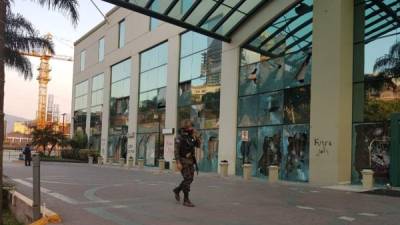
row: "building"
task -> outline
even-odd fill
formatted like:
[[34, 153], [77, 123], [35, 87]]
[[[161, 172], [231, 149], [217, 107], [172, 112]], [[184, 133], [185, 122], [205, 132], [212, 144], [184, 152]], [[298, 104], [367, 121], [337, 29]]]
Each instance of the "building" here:
[[[279, 179], [320, 184], [337, 184], [360, 183], [362, 169], [373, 168], [377, 183], [389, 183], [400, 185], [400, 150], [398, 137], [399, 127], [400, 98], [397, 92], [400, 61], [394, 65], [382, 64], [391, 46], [396, 44], [400, 22], [398, 12], [400, 5], [398, 1], [324, 0], [270, 0], [220, 1], [137, 1], [105, 0], [120, 6], [113, 9], [106, 15], [107, 19], [75, 42], [75, 56], [71, 132], [84, 131], [91, 139], [91, 143], [99, 149], [107, 162], [117, 161], [121, 158], [143, 158], [147, 166], [156, 166], [162, 156], [167, 162], [173, 159], [174, 133], [183, 119], [191, 119], [200, 133], [203, 141], [196, 153], [201, 171], [217, 172], [219, 160], [228, 160], [230, 175], [242, 175], [242, 163], [252, 163], [252, 176], [268, 177], [268, 165], [280, 166]], [[374, 67], [375, 62], [381, 60], [381, 66]]]
[[26, 122], [22, 122], [16, 121], [15, 123], [14, 121], [13, 128], [13, 132], [16, 133], [26, 134], [30, 134], [30, 130]]
[[32, 141], [32, 137], [31, 135], [17, 132], [11, 132], [7, 134], [6, 137], [4, 144], [5, 149], [19, 149], [23, 148], [26, 144], [30, 144]]

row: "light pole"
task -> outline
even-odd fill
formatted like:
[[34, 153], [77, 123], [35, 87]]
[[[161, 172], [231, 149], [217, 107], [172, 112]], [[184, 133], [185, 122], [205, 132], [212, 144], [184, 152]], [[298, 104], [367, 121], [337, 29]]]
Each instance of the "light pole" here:
[[65, 134], [65, 119], [66, 113], [63, 113], [62, 116], [63, 117], [62, 124], [63, 122], [62, 128], [62, 132], [64, 136]]

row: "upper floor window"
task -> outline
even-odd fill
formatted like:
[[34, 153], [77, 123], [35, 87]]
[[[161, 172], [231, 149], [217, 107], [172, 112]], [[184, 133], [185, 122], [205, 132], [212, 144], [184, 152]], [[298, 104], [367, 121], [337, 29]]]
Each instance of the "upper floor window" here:
[[80, 71], [84, 71], [85, 67], [85, 66], [86, 50], [82, 50], [84, 51], [81, 51], [80, 56]]
[[105, 46], [105, 42], [104, 37], [100, 39], [98, 45], [98, 61], [101, 62], [104, 60]]
[[119, 48], [123, 48], [125, 44], [125, 20], [121, 20], [119, 23], [119, 36], [118, 41], [119, 39], [118, 46]]

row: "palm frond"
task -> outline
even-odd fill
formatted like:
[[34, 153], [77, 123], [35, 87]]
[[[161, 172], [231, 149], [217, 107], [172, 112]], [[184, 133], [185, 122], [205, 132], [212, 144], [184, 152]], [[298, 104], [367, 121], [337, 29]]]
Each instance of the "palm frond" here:
[[54, 46], [52, 42], [47, 39], [41, 37], [33, 36], [24, 36], [14, 32], [10, 32], [9, 30], [6, 30], [5, 35], [5, 45], [12, 50], [20, 52], [25, 52], [27, 53], [35, 51], [42, 52], [43, 50], [48, 51], [49, 54], [54, 54]]
[[79, 4], [77, 0], [31, 0], [37, 2], [41, 5], [53, 10], [58, 10], [66, 15], [70, 17], [72, 24], [76, 26], [78, 22], [79, 18], [78, 9]]
[[400, 56], [400, 42], [397, 42], [391, 46], [389, 51], [389, 55], [394, 58], [399, 58]]
[[5, 61], [5, 65], [23, 74], [24, 78], [27, 79], [31, 79], [33, 74], [32, 73], [32, 68], [31, 63], [27, 57], [23, 56], [18, 52], [10, 49], [9, 48], [5, 48], [5, 56], [6, 54]]
[[397, 60], [390, 55], [388, 54], [385, 55], [381, 57], [376, 59], [375, 63], [373, 68], [374, 72], [382, 72], [382, 71], [392, 67], [396, 65], [397, 61]]
[[14, 14], [9, 11], [8, 10], [6, 17], [6, 29], [12, 31], [20, 33], [27, 35], [32, 35], [36, 36], [37, 34], [37, 32], [33, 26], [32, 23], [27, 20], [20, 14]]

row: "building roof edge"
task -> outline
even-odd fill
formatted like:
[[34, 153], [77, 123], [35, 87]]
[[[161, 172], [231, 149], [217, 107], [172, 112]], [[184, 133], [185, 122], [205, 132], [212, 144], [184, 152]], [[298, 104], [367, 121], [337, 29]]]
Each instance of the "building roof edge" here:
[[[101, 27], [106, 24], [107, 21], [104, 18], [104, 20], [91, 29], [74, 42], [74, 46], [78, 45], [78, 44], [84, 40], [89, 36], [96, 31]], [[118, 10], [120, 7], [118, 6], [116, 6], [107, 12], [105, 16], [108, 17]]]

